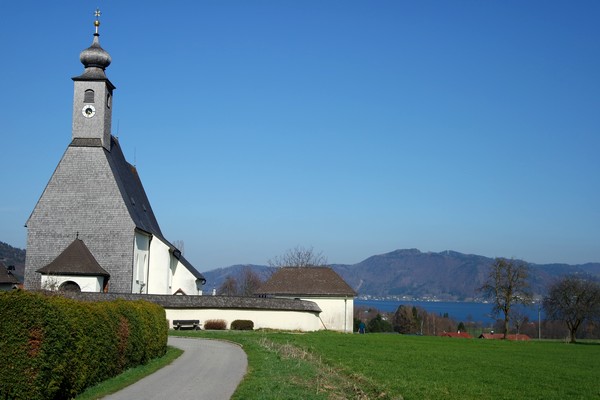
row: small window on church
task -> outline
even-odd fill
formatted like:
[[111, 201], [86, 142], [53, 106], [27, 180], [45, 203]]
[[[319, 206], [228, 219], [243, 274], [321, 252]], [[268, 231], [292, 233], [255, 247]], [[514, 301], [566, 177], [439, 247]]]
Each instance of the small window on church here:
[[94, 91], [90, 89], [89, 89], [84, 92], [84, 103], [94, 103]]
[[110, 93], [108, 94], [107, 95], [107, 107], [110, 108], [111, 108], [112, 104], [112, 97]]

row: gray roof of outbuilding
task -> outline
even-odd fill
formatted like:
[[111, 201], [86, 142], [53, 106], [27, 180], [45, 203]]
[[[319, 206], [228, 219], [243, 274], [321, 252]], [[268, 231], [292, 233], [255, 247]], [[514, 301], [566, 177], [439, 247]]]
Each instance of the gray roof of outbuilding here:
[[102, 268], [83, 241], [79, 239], [75, 239], [71, 244], [50, 263], [36, 271], [45, 274], [75, 275], [84, 276], [111, 276], [108, 272]]
[[311, 301], [279, 298], [239, 297], [221, 296], [153, 295], [140, 294], [108, 293], [97, 293], [87, 292], [77, 293], [65, 292], [60, 294], [62, 295], [80, 300], [89, 301], [109, 301], [118, 299], [129, 300], [145, 300], [159, 305], [165, 308], [174, 309], [236, 309], [267, 310], [290, 311], [304, 311], [320, 313], [322, 311], [317, 304]]
[[5, 263], [0, 262], [0, 283], [3, 284], [18, 284], [19, 282], [17, 278], [11, 273], [9, 272], [4, 264]]
[[254, 294], [260, 295], [313, 296], [355, 296], [356, 292], [332, 269], [328, 267], [284, 267], [277, 270], [268, 281], [263, 284]]

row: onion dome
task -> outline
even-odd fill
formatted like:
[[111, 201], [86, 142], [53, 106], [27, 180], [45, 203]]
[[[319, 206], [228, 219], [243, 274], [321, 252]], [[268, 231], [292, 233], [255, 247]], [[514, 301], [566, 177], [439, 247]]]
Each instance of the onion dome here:
[[80, 53], [80, 60], [85, 68], [84, 73], [76, 79], [100, 79], [104, 80], [107, 79], [104, 71], [110, 64], [112, 60], [109, 54], [100, 46], [99, 39], [99, 35], [98, 31], [100, 24], [99, 18], [101, 14], [98, 8], [95, 13], [96, 19], [94, 22], [95, 31], [92, 45]]
[[99, 41], [99, 34], [95, 33], [92, 45], [86, 49], [81, 52], [80, 56], [80, 60], [86, 69], [92, 67], [100, 68], [103, 70], [110, 65], [111, 61], [112, 61], [110, 55], [100, 46]]

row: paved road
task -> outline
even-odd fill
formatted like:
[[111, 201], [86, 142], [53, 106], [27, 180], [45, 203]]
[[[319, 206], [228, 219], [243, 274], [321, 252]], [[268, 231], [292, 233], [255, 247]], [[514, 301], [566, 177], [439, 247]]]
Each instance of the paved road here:
[[142, 399], [146, 400], [183, 399], [203, 399], [212, 400], [229, 399], [246, 373], [247, 365], [247, 357], [243, 350], [238, 346], [234, 344], [213, 340], [173, 337], [169, 337], [168, 344], [181, 349], [185, 352], [172, 363], [151, 375], [120, 391], [103, 399], [112, 400], [125, 400]]

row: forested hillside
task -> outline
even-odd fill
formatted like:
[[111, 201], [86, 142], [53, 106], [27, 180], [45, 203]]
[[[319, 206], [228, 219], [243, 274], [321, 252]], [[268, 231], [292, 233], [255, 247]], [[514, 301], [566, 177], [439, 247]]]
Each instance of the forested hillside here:
[[25, 250], [13, 247], [6, 243], [0, 241], [0, 262], [4, 263], [6, 267], [11, 266], [15, 266], [15, 270], [14, 274], [21, 282], [24, 273], [25, 259]]

